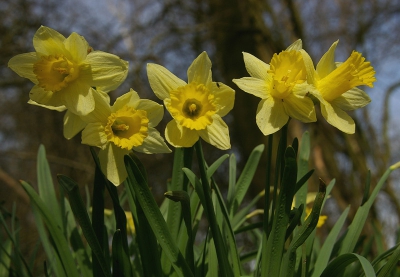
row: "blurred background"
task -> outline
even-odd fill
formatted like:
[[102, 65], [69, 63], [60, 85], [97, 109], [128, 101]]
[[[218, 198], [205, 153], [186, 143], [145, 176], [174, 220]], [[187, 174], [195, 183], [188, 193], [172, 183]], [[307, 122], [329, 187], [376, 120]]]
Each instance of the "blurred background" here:
[[[115, 91], [110, 93], [112, 100], [133, 88], [141, 97], [160, 102], [151, 91], [146, 74], [146, 64], [150, 62], [161, 64], [183, 80], [187, 80], [186, 71], [191, 62], [203, 51], [207, 51], [213, 64], [213, 80], [227, 84], [236, 90], [235, 108], [224, 118], [230, 127], [232, 150], [223, 152], [204, 144], [206, 158], [210, 163], [225, 153], [235, 153], [241, 169], [252, 149], [266, 140], [255, 124], [256, 107], [260, 99], [243, 92], [232, 83], [232, 79], [249, 76], [244, 67], [242, 52], [248, 52], [268, 63], [274, 53], [279, 52], [299, 38], [303, 39], [303, 46], [316, 63], [335, 40], [340, 40], [336, 53], [336, 61], [345, 61], [353, 49], [361, 52], [375, 67], [377, 80], [373, 89], [365, 88], [372, 100], [370, 105], [351, 114], [358, 126], [354, 135], [345, 135], [328, 124], [319, 115], [316, 123], [304, 125], [292, 119], [289, 126], [289, 135], [300, 139], [304, 131], [310, 132], [312, 148], [310, 167], [316, 170], [309, 184], [310, 190], [316, 190], [319, 176], [327, 183], [336, 177], [336, 185], [323, 213], [329, 216], [325, 229], [329, 229], [343, 209], [350, 205], [355, 209], [360, 205], [369, 169], [372, 188], [388, 166], [400, 160], [400, 43], [400, 0], [355, 0], [350, 3], [346, 0], [317, 1], [277, 0], [107, 0], [88, 1], [68, 0], [61, 1], [19, 0], [2, 0], [0, 4], [0, 200], [2, 209], [10, 211], [15, 202], [22, 229], [21, 233], [27, 240], [26, 248], [28, 252], [36, 242], [33, 228], [26, 228], [34, 222], [30, 215], [28, 198], [19, 183], [20, 178], [36, 185], [36, 156], [39, 145], [44, 144], [54, 177], [59, 173], [72, 177], [82, 185], [82, 194], [86, 184], [90, 191], [94, 175], [94, 167], [88, 146], [81, 145], [79, 135], [68, 141], [63, 136], [63, 114], [27, 104], [29, 92], [33, 85], [29, 80], [20, 77], [7, 67], [8, 60], [15, 55], [33, 51], [32, 40], [34, 34], [41, 25], [49, 26], [68, 37], [72, 31], [83, 35], [94, 49], [116, 54], [131, 63], [127, 80]], [[395, 171], [376, 202], [371, 218], [387, 234], [386, 243], [390, 246], [394, 244], [400, 216], [400, 174]], [[162, 201], [167, 181], [171, 176], [173, 155], [138, 155], [149, 171], [150, 184], [158, 202]], [[262, 160], [250, 190], [254, 195], [263, 189], [265, 178], [265, 167]], [[217, 180], [223, 191], [229, 181], [223, 166], [218, 173]], [[170, 117], [167, 112], [158, 129], [163, 134]]]

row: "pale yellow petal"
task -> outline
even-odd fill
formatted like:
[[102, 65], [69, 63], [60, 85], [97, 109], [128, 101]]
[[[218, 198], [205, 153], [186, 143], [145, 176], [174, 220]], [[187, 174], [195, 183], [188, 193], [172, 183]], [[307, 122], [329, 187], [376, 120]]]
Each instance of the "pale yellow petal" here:
[[64, 99], [64, 105], [72, 112], [78, 115], [83, 116], [88, 114], [94, 110], [95, 106], [95, 101], [93, 95], [93, 89], [87, 84], [75, 81], [75, 82], [69, 84], [66, 88], [61, 91], [54, 93], [57, 94], [62, 94]]
[[65, 111], [67, 109], [64, 105], [60, 106], [55, 106], [43, 105], [36, 102], [30, 99], [29, 99], [27, 103], [33, 105], [42, 107], [47, 109], [54, 110], [60, 112]]
[[155, 94], [159, 99], [163, 100], [170, 97], [170, 91], [177, 89], [178, 87], [185, 86], [187, 83], [177, 77], [172, 73], [164, 67], [159, 65], [151, 63], [147, 65], [147, 73], [150, 85], [152, 89]]
[[95, 105], [95, 107], [93, 111], [86, 115], [82, 116], [81, 115], [82, 120], [86, 122], [87, 123], [92, 123], [99, 122], [105, 125], [111, 113], [111, 110], [109, 102], [109, 98], [104, 96], [104, 94], [95, 90], [91, 88], [90, 89], [94, 99]]
[[31, 53], [26, 53], [17, 55], [11, 58], [8, 63], [8, 67], [9, 67], [20, 76], [28, 79], [37, 85], [38, 81], [33, 71], [33, 66], [38, 60], [38, 58], [36, 52], [29, 52]]
[[212, 118], [213, 118], [213, 122], [212, 124], [207, 126], [206, 129], [198, 131], [199, 134], [202, 139], [208, 143], [222, 150], [226, 150], [231, 148], [229, 133], [229, 129], [225, 122], [221, 119], [221, 117], [217, 115], [213, 115]]
[[103, 91], [107, 92], [115, 89], [126, 79], [128, 72], [128, 67], [129, 63], [115, 55], [107, 53], [100, 51], [93, 51], [88, 54], [85, 61], [86, 63], [90, 64], [92, 82], [90, 86], [101, 87]]
[[134, 147], [133, 150], [144, 153], [149, 154], [164, 153], [168, 153], [172, 152], [166, 144], [164, 140], [156, 129], [149, 127], [148, 132], [148, 136], [144, 139], [143, 144], [137, 147]]
[[30, 99], [46, 108], [46, 106], [57, 107], [65, 105], [64, 101], [63, 94], [58, 92], [46, 91], [42, 88], [37, 85], [35, 85], [31, 90], [29, 94]]
[[67, 110], [64, 116], [63, 124], [64, 124], [63, 132], [64, 136], [66, 139], [70, 139], [77, 135], [80, 131], [84, 129], [87, 124], [78, 116]]
[[104, 126], [101, 123], [97, 122], [95, 123], [90, 123], [86, 126], [82, 132], [82, 144], [103, 148], [105, 148], [108, 141], [107, 142], [107, 137], [104, 130]]
[[223, 83], [219, 83], [213, 82], [212, 85], [212, 90], [211, 90], [215, 97], [214, 99], [214, 103], [217, 107], [217, 114], [221, 116], [222, 117], [226, 115], [233, 108], [235, 99], [235, 91], [231, 88]]
[[98, 155], [100, 163], [101, 168], [103, 173], [111, 183], [112, 183], [116, 186], [120, 185], [127, 177], [127, 174], [124, 162], [124, 156], [130, 153], [128, 152], [130, 151], [119, 148], [112, 143], [109, 143], [104, 150], [100, 150]]
[[257, 78], [251, 77], [244, 77], [240, 79], [233, 79], [233, 81], [238, 87], [244, 91], [262, 99], [264, 99], [268, 98], [270, 94], [269, 89], [269, 85], [272, 81], [271, 77], [269, 75], [267, 80], [262, 80]]
[[64, 41], [64, 44], [67, 50], [69, 51], [74, 62], [80, 63], [81, 62], [86, 58], [88, 50], [87, 47], [87, 43], [83, 38], [83, 37], [74, 32]]
[[335, 59], [335, 50], [337, 46], [338, 42], [339, 41], [335, 41], [329, 49], [322, 57], [318, 63], [316, 67], [316, 71], [320, 79], [324, 78], [326, 76], [330, 73], [336, 68]]
[[305, 123], [311, 122], [315, 122], [316, 120], [316, 116], [313, 102], [310, 98], [296, 94], [293, 93], [284, 99], [283, 105], [287, 114], [292, 118], [294, 118], [301, 121]]
[[321, 101], [321, 111], [323, 116], [326, 120], [328, 123], [337, 128], [343, 132], [349, 134], [354, 134], [355, 132], [355, 125], [354, 121], [346, 112], [342, 110], [338, 107], [334, 105], [331, 105], [329, 102], [325, 101]]
[[316, 81], [316, 71], [315, 71], [313, 62], [311, 58], [307, 52], [305, 50], [301, 49], [302, 50], [299, 50], [302, 55], [304, 64], [306, 69], [307, 75], [307, 83], [315, 85]]
[[286, 51], [294, 50], [298, 50], [302, 49], [302, 40], [300, 39], [298, 39], [289, 46], [287, 47]]
[[354, 88], [344, 93], [343, 94], [332, 101], [330, 102], [334, 105], [335, 105], [344, 110], [353, 110], [364, 107], [365, 106], [371, 102], [371, 100], [369, 96], [363, 90], [356, 88]]
[[256, 122], [261, 131], [264, 135], [268, 135], [274, 133], [283, 127], [288, 121], [289, 117], [286, 113], [282, 103], [280, 99], [275, 99], [272, 97], [260, 101], [257, 109]]
[[68, 51], [66, 51], [64, 44], [65, 37], [58, 32], [50, 28], [43, 26], [41, 26], [36, 32], [33, 38], [33, 45], [36, 51], [44, 55], [68, 54]]
[[192, 146], [198, 141], [199, 137], [197, 131], [180, 126], [174, 119], [167, 124], [165, 132], [165, 137], [166, 139], [172, 146], [177, 147], [190, 147]]
[[164, 110], [163, 105], [161, 105], [153, 101], [146, 99], [141, 99], [136, 107], [137, 110], [145, 110], [147, 113], [147, 117], [149, 120], [148, 127], [153, 127], [157, 126], [162, 119], [164, 114]]
[[243, 52], [243, 56], [245, 64], [246, 69], [250, 76], [256, 78], [264, 80], [267, 79], [268, 72], [267, 74], [267, 72], [270, 68], [271, 67], [267, 64], [249, 53]]
[[188, 77], [188, 83], [190, 83], [194, 82], [198, 84], [203, 84], [207, 86], [211, 82], [212, 78], [211, 67], [211, 62], [206, 52], [202, 52], [192, 63], [188, 69], [187, 73]]
[[130, 91], [118, 97], [114, 103], [111, 109], [114, 113], [115, 112], [119, 110], [125, 106], [128, 105], [135, 108], [136, 110], [136, 106], [139, 104], [140, 98], [137, 92], [132, 89], [130, 89]]

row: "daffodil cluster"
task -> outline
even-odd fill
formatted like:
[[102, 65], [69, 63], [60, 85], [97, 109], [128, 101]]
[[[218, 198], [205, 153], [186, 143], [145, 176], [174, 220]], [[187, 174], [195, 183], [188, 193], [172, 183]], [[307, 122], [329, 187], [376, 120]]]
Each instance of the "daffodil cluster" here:
[[42, 26], [36, 32], [33, 39], [34, 52], [17, 55], [9, 61], [9, 67], [21, 76], [30, 79], [35, 85], [31, 90], [29, 103], [53, 110], [62, 111], [67, 110], [64, 119], [64, 134], [67, 139], [71, 138], [82, 130], [82, 143], [100, 148], [99, 155], [101, 170], [114, 185], [120, 185], [128, 175], [124, 165], [123, 157], [132, 150], [147, 153], [167, 153], [171, 152], [155, 127], [162, 119], [164, 111], [162, 106], [150, 100], [141, 99], [136, 92], [132, 90], [118, 98], [111, 107], [107, 93], [116, 88], [125, 80], [128, 72], [128, 62], [112, 54], [94, 50], [82, 36], [74, 32], [67, 38], [51, 28]]
[[[140, 98], [137, 92], [132, 90], [121, 96], [111, 106], [108, 92], [118, 87], [127, 77], [129, 63], [112, 54], [94, 50], [83, 37], [73, 32], [67, 39], [55, 30], [42, 26], [36, 32], [33, 39], [34, 52], [17, 55], [9, 61], [9, 67], [21, 76], [30, 79], [34, 84], [29, 95], [29, 103], [58, 111], [66, 111], [64, 118], [64, 135], [68, 140], [82, 130], [82, 143], [100, 148], [99, 155], [101, 170], [113, 184], [119, 185], [128, 177], [122, 158], [132, 150], [147, 153], [167, 153], [171, 151], [155, 128], [163, 118], [164, 112], [163, 106], [152, 101]], [[354, 51], [345, 63], [335, 63], [333, 55], [338, 42], [334, 43], [315, 68], [309, 55], [302, 48], [302, 42], [298, 40], [281, 53], [273, 55], [270, 64], [265, 63], [248, 53], [244, 53], [245, 66], [251, 76], [233, 80], [241, 89], [262, 99], [259, 104], [256, 117], [257, 124], [264, 135], [272, 134], [284, 126], [291, 117], [304, 122], [316, 122], [315, 101], [320, 103], [322, 114], [329, 123], [346, 133], [354, 133], [355, 123], [345, 111], [363, 107], [371, 101], [368, 95], [356, 87], [362, 85], [372, 86], [375, 80], [373, 68], [360, 53]], [[188, 82], [183, 81], [164, 67], [156, 64], [148, 64], [147, 72], [150, 85], [157, 97], [161, 100], [172, 117], [165, 130], [165, 138], [173, 147], [191, 147], [201, 138], [208, 143], [220, 149], [225, 150], [231, 147], [228, 125], [221, 119], [234, 107], [235, 91], [223, 83], [212, 81], [211, 62], [206, 52], [202, 52], [192, 63], [187, 72]]]
[[323, 56], [315, 68], [311, 59], [307, 52], [303, 50], [301, 40], [298, 40], [281, 53], [273, 55], [269, 65], [250, 54], [244, 52], [244, 60], [246, 68], [251, 77], [246, 77], [233, 80], [241, 89], [262, 99], [258, 106], [256, 120], [258, 126], [264, 135], [268, 135], [277, 131], [287, 123], [289, 118], [294, 118], [305, 123], [316, 121], [316, 115], [313, 100], [320, 103], [322, 116], [333, 126], [346, 133], [351, 134], [355, 133], [355, 124], [353, 119], [345, 112], [363, 107], [371, 101], [368, 95], [356, 86], [365, 85], [372, 87], [375, 80], [375, 72], [373, 68], [360, 53], [354, 51], [344, 63], [336, 63], [334, 59], [335, 50], [338, 42], [335, 42]]
[[[99, 157], [101, 170], [114, 185], [119, 185], [128, 177], [123, 160], [124, 155], [133, 150], [149, 154], [154, 153], [167, 153], [171, 151], [155, 128], [162, 119], [164, 114], [163, 106], [149, 100], [143, 99], [132, 89], [127, 93], [116, 99], [114, 104], [110, 106], [110, 99], [107, 93], [116, 88], [126, 79], [129, 63], [114, 55], [94, 50], [82, 36], [73, 33], [67, 38], [51, 28], [41, 26], [33, 37], [34, 52], [17, 55], [9, 61], [9, 67], [21, 76], [29, 79], [36, 85], [31, 89], [29, 103], [49, 109], [66, 112], [64, 118], [64, 135], [68, 140], [82, 130], [82, 143], [100, 148]], [[234, 106], [234, 90], [221, 83], [211, 82], [211, 61], [204, 51], [188, 68], [188, 84], [160, 65], [148, 64], [148, 74], [151, 86], [158, 97], [162, 100], [174, 119], [167, 125], [165, 134], [168, 142], [175, 147], [191, 147], [200, 138], [220, 149], [230, 149], [230, 142], [228, 126], [222, 119]]]

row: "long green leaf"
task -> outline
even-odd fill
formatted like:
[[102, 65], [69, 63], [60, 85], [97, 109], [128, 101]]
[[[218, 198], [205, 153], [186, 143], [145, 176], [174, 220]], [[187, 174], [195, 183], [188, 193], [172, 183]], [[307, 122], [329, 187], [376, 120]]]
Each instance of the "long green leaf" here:
[[265, 264], [262, 270], [262, 276], [279, 276], [284, 248], [286, 229], [289, 222], [289, 218], [296, 181], [297, 171], [296, 154], [293, 148], [289, 146], [285, 152], [285, 165], [278, 199], [276, 205], [276, 210], [273, 218], [272, 229], [267, 241], [266, 249], [264, 250], [262, 259], [265, 260]]
[[125, 253], [124, 246], [124, 240], [127, 239], [122, 237], [122, 233], [118, 228], [115, 233], [114, 233], [112, 245], [112, 257], [113, 265], [112, 276], [115, 277], [130, 277], [132, 276], [129, 258]]
[[319, 277], [328, 264], [333, 248], [339, 234], [345, 222], [350, 209], [350, 207], [347, 207], [343, 212], [329, 233], [323, 245], [320, 250], [315, 263], [314, 265], [314, 269], [312, 277]]
[[350, 226], [346, 235], [345, 236], [339, 251], [339, 255], [352, 252], [353, 251], [358, 240], [362, 230], [364, 226], [370, 210], [379, 192], [385, 183], [391, 172], [400, 166], [400, 162], [390, 167], [386, 171], [380, 179], [367, 201], [363, 205], [359, 207]]
[[208, 167], [207, 172], [207, 177], [209, 178], [213, 177], [212, 176], [219, 167], [229, 156], [229, 154], [225, 154], [216, 160], [213, 164]]
[[214, 208], [211, 197], [211, 189], [208, 180], [206, 170], [206, 164], [203, 153], [200, 139], [195, 144], [196, 153], [198, 160], [198, 165], [199, 165], [202, 188], [203, 191], [205, 203], [202, 203], [204, 206], [213, 238], [214, 240], [219, 264], [220, 274], [221, 277], [228, 276], [226, 277], [232, 276], [232, 269], [229, 263], [227, 253], [222, 236], [220, 227], [219, 227], [214, 210]]
[[230, 258], [231, 256], [231, 263], [234, 276], [238, 276], [242, 274], [242, 272], [240, 260], [236, 242], [233, 229], [230, 221], [228, 211], [224, 203], [223, 198], [219, 189], [217, 185], [214, 182], [214, 189], [213, 194], [215, 194], [217, 199], [215, 206], [219, 208], [218, 212], [222, 218], [222, 232], [224, 236], [226, 245], [227, 245], [227, 251]]
[[230, 210], [230, 214], [232, 217], [242, 202], [245, 196], [256, 171], [261, 155], [264, 150], [264, 145], [260, 145], [255, 147], [251, 153], [241, 174], [236, 184], [235, 189], [235, 195], [233, 199], [233, 203], [229, 203]]
[[40, 145], [38, 153], [37, 162], [38, 189], [40, 198], [42, 199], [49, 211], [60, 226], [62, 226], [60, 207], [58, 202], [53, 183], [51, 173], [48, 162], [47, 162], [45, 149], [43, 145]]
[[187, 277], [194, 276], [180, 251], [177, 246], [157, 205], [148, 187], [148, 186], [135, 162], [129, 156], [125, 156], [125, 159], [124, 159], [128, 174], [127, 183], [130, 188], [132, 188], [136, 195], [138, 196], [137, 199], [159, 243], [178, 275]]
[[357, 254], [353, 253], [348, 253], [341, 255], [334, 259], [325, 269], [319, 277], [323, 277], [342, 276], [339, 274], [343, 273], [347, 266], [354, 262], [358, 261], [361, 265], [366, 277], [376, 277], [375, 271], [369, 261], [365, 258]]
[[163, 194], [168, 198], [176, 202], [180, 202], [182, 206], [182, 211], [185, 224], [186, 228], [186, 232], [188, 239], [186, 246], [185, 253], [186, 260], [191, 268], [192, 272], [196, 271], [195, 270], [194, 263], [194, 258], [193, 247], [194, 241], [192, 227], [191, 209], [190, 204], [190, 199], [188, 193], [185, 191], [169, 191]]
[[150, 226], [142, 209], [131, 186], [127, 186], [128, 191], [127, 195], [129, 204], [132, 214], [134, 222], [136, 233], [135, 241], [137, 244], [138, 252], [141, 254], [134, 260], [138, 260], [139, 256], [141, 262], [140, 264], [141, 268], [136, 270], [143, 274], [139, 276], [150, 277], [154, 277], [163, 276], [161, 265], [161, 257], [159, 251], [158, 243], [153, 231]]
[[66, 176], [62, 175], [58, 175], [58, 181], [66, 191], [69, 197], [71, 208], [74, 214], [76, 219], [79, 224], [86, 239], [92, 250], [95, 254], [101, 268], [105, 276], [110, 276], [110, 270], [107, 266], [106, 260], [104, 256], [102, 247], [101, 247], [99, 242], [94, 231], [85, 206], [81, 197], [78, 186], [73, 180]]
[[400, 260], [400, 246], [398, 246], [396, 250], [393, 253], [387, 262], [379, 272], [378, 277], [384, 277], [388, 276], [397, 265], [399, 260]]
[[62, 227], [56, 223], [58, 222], [54, 220], [53, 215], [47, 208], [43, 201], [32, 187], [28, 183], [21, 181], [22, 186], [29, 196], [31, 200], [32, 205], [34, 205], [37, 210], [40, 214], [42, 218], [48, 229], [54, 243], [56, 249], [64, 268], [66, 275], [69, 277], [79, 276], [76, 266], [70, 251], [69, 250], [69, 246], [66, 240], [62, 231]]
[[312, 210], [309, 216], [299, 230], [297, 234], [293, 239], [290, 244], [288, 249], [284, 256], [281, 269], [280, 276], [284, 277], [288, 276], [292, 276], [295, 267], [296, 255], [297, 248], [299, 248], [307, 239], [312, 233], [315, 229], [318, 223], [321, 209], [325, 198], [326, 192], [326, 185], [320, 180], [319, 190], [316, 197]]
[[9, 271], [11, 263], [12, 242], [8, 239], [0, 245], [0, 276], [7, 276], [11, 275]]
[[[229, 160], [229, 182], [227, 198], [227, 207], [230, 212], [230, 208], [232, 202], [233, 204], [233, 199], [235, 195], [236, 180], [237, 166], [236, 158], [234, 154], [231, 154]], [[231, 213], [230, 215], [231, 219], [233, 216]]]

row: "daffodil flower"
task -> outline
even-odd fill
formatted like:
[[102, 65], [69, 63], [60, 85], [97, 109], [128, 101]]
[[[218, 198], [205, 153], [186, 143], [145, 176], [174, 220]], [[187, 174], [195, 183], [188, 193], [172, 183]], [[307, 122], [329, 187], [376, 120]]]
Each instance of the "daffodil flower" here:
[[18, 55], [10, 59], [8, 66], [19, 75], [32, 81], [35, 85], [31, 90], [29, 96], [32, 101], [44, 107], [48, 107], [51, 109], [62, 109], [66, 108], [76, 115], [86, 115], [94, 110], [95, 105], [92, 87], [102, 87], [103, 91], [109, 91], [119, 86], [126, 78], [128, 71], [128, 62], [125, 61], [114, 55], [99, 51], [94, 51], [83, 37], [74, 32], [67, 38], [56, 31], [47, 27], [43, 26], [38, 29], [33, 38], [33, 44], [35, 52], [26, 53]]
[[289, 117], [294, 118], [306, 123], [316, 121], [316, 117], [313, 103], [311, 99], [306, 96], [310, 85], [306, 83], [307, 74], [303, 59], [301, 52], [301, 41], [298, 40], [284, 51], [278, 54], [274, 54], [269, 65], [265, 63], [249, 53], [243, 53], [246, 68], [251, 77], [244, 77], [240, 79], [234, 79], [233, 82], [241, 89], [262, 99], [258, 105], [256, 117], [256, 123], [264, 135], [272, 134], [282, 128], [288, 122]]
[[323, 56], [315, 69], [311, 60], [307, 53], [302, 52], [307, 68], [307, 81], [314, 86], [309, 92], [320, 102], [321, 112], [324, 118], [332, 125], [345, 133], [352, 134], [355, 132], [355, 124], [353, 120], [345, 111], [354, 110], [365, 106], [371, 101], [368, 95], [362, 90], [357, 88], [357, 86], [364, 85], [371, 87], [376, 80], [374, 69], [359, 52], [353, 51], [349, 58], [344, 63], [335, 63], [334, 58], [335, 50], [338, 42], [337, 40]]
[[161, 121], [164, 112], [162, 106], [152, 101], [144, 99], [140, 99], [137, 93], [131, 89], [128, 93], [124, 94], [115, 101], [114, 105], [110, 107], [109, 100], [100, 94], [95, 94], [96, 109], [93, 112], [80, 118], [88, 124], [82, 132], [82, 143], [101, 148], [98, 155], [102, 171], [108, 179], [116, 186], [120, 185], [127, 177], [127, 173], [124, 164], [124, 155], [128, 154], [132, 149], [136, 151], [148, 154], [157, 153], [167, 153], [171, 152], [158, 132], [154, 127]]
[[224, 84], [216, 82], [212, 82], [211, 75], [211, 62], [206, 52], [203, 52], [196, 58], [190, 66], [187, 72], [188, 78], [188, 83], [180, 79], [165, 68], [159, 65], [153, 64], [148, 64], [147, 71], [150, 85], [157, 97], [163, 101], [166, 108], [174, 119], [167, 124], [165, 134], [166, 140], [175, 147], [192, 147], [200, 137], [204, 140], [217, 148], [225, 150], [231, 148], [228, 127], [221, 117], [225, 116], [233, 107], [234, 103], [234, 90]]

